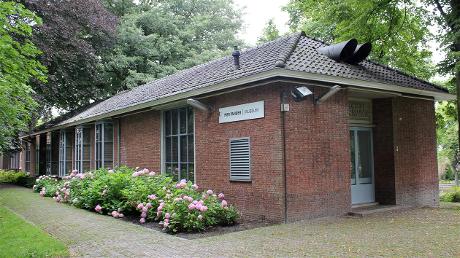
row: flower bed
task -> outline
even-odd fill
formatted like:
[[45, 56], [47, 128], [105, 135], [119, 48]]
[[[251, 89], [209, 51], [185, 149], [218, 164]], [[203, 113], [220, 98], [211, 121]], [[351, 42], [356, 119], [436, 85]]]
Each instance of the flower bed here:
[[203, 231], [210, 227], [220, 225], [224, 226], [234, 224], [239, 216], [235, 207], [228, 204], [223, 193], [216, 194], [212, 190], [200, 191], [198, 186], [189, 181], [183, 180], [179, 182], [174, 182], [171, 177], [157, 174], [146, 169], [136, 170], [124, 167], [113, 170], [102, 169], [86, 173], [78, 173], [74, 171], [71, 175], [60, 180], [46, 176], [42, 176], [37, 179], [33, 189], [44, 197], [53, 197], [57, 202], [66, 203], [81, 208], [95, 211], [101, 214], [106, 214], [116, 218], [122, 218], [126, 215], [140, 215], [139, 222], [144, 223], [148, 221], [157, 221], [165, 231], [172, 233]]

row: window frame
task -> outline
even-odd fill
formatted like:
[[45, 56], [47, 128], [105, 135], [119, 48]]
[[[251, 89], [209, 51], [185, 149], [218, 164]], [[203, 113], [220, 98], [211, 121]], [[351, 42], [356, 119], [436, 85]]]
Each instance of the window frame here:
[[[114, 164], [115, 145], [114, 142], [114, 125], [112, 121], [100, 121], [95, 124], [94, 139], [95, 162], [95, 169], [106, 168], [113, 168]], [[106, 162], [109, 162], [105, 160], [106, 143], [112, 143], [112, 157], [110, 166], [107, 166]], [[111, 125], [112, 129], [112, 137], [111, 141], [107, 141], [105, 136], [106, 130], [106, 125]], [[100, 154], [98, 151], [98, 147], [100, 147]]]
[[[195, 130], [196, 126], [194, 109], [189, 106], [178, 106], [178, 107], [162, 111], [161, 114], [161, 170], [162, 174], [170, 175], [167, 170], [168, 165], [176, 165], [178, 172], [177, 176], [178, 180], [187, 178], [190, 172], [187, 168], [186, 176], [182, 178], [181, 171], [181, 165], [184, 164], [188, 167], [193, 169], [193, 177], [188, 179], [196, 183], [196, 147]], [[171, 151], [173, 151], [172, 146], [173, 137], [177, 139], [175, 143], [177, 146], [177, 162], [167, 161], [167, 141], [169, 137], [171, 140]], [[170, 113], [171, 131], [170, 135], [167, 133], [166, 122], [167, 113], [173, 111], [177, 112], [177, 133], [173, 133], [173, 124], [172, 113]], [[181, 137], [186, 137], [187, 141], [186, 147], [187, 157], [186, 161], [182, 161], [180, 156], [182, 152], [181, 147]], [[185, 109], [185, 115], [186, 113], [185, 126], [185, 133], [181, 133], [181, 121], [180, 112]], [[190, 145], [189, 140], [191, 136], [193, 143], [190, 150]], [[194, 123], [190, 128], [189, 124], [190, 122]], [[190, 159], [191, 153], [193, 153], [193, 159]], [[191, 112], [191, 119], [189, 119], [189, 112]]]
[[[63, 129], [59, 131], [59, 162], [58, 175], [61, 177], [67, 176], [70, 169], [71, 171], [72, 169], [72, 159], [69, 160], [67, 159], [68, 155], [67, 151], [69, 146], [68, 145], [72, 142], [70, 137], [69, 134], [70, 134], [69, 130]], [[72, 147], [70, 150], [72, 155]], [[70, 163], [70, 167], [66, 166]]]
[[[85, 135], [85, 130], [87, 130], [87, 132], [90, 136], [90, 127], [88, 126], [79, 126], [75, 128], [75, 160], [75, 168], [79, 173], [83, 173], [87, 171], [84, 170], [84, 164], [85, 162], [89, 162], [89, 167], [91, 167], [91, 146], [90, 146], [87, 148], [89, 152], [89, 160], [85, 160], [84, 158], [85, 154], [85, 145], [84, 141]], [[90, 141], [89, 139], [89, 144], [91, 145], [91, 139]]]
[[30, 142], [26, 142], [25, 147], [25, 158], [24, 156], [25, 164], [25, 171], [30, 173], [31, 171], [31, 144]]

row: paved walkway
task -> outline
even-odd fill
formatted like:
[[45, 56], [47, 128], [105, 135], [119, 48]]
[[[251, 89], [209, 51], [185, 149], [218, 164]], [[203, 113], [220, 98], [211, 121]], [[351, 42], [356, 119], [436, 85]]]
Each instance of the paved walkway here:
[[261, 256], [265, 257], [282, 256], [428, 256], [458, 256], [460, 252], [460, 239], [457, 234], [460, 230], [460, 210], [450, 209], [425, 209], [411, 210], [367, 217], [363, 219], [349, 218], [337, 218], [303, 222], [260, 228], [210, 237], [190, 240], [180, 238], [133, 224], [54, 202], [51, 198], [42, 198], [37, 194], [33, 194], [30, 189], [18, 187], [6, 187], [0, 185], [0, 203], [48, 232], [68, 245], [72, 256], [90, 256], [95, 257], [120, 256], [141, 257], [145, 256], [156, 257], [222, 257], [239, 256], [248, 257]]

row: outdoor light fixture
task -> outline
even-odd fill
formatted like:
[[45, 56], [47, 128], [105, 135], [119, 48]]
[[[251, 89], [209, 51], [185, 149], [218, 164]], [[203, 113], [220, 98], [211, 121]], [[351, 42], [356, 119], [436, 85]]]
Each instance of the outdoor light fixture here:
[[209, 111], [209, 107], [205, 104], [197, 100], [193, 99], [187, 99], [187, 104], [199, 110], [207, 112]]
[[296, 102], [299, 102], [304, 100], [309, 96], [313, 94], [307, 87], [303, 86], [302, 87], [298, 87], [292, 90], [291, 93], [291, 94]]
[[341, 89], [342, 88], [338, 85], [333, 85], [335, 86], [331, 87], [329, 91], [322, 96], [317, 99], [316, 100], [315, 104], [320, 104], [322, 103], [331, 97]]

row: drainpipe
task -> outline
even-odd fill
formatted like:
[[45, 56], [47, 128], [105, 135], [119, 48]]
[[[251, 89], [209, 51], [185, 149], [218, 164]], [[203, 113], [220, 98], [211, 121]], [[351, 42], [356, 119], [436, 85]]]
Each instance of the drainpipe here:
[[288, 217], [287, 219], [288, 213], [288, 206], [287, 200], [288, 202], [287, 193], [287, 171], [286, 150], [286, 143], [285, 122], [285, 112], [289, 111], [289, 104], [286, 103], [287, 92], [283, 90], [282, 90], [280, 94], [280, 107], [281, 123], [282, 145], [282, 152], [283, 166], [282, 170], [283, 184], [284, 210], [284, 223], [288, 223]]

